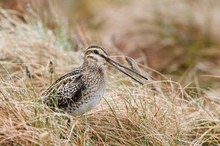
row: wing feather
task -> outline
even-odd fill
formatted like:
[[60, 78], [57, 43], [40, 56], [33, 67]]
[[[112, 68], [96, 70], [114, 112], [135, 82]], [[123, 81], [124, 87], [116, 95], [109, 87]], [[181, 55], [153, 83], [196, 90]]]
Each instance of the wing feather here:
[[64, 75], [56, 80], [47, 90], [43, 92], [42, 96], [48, 96], [56, 90], [56, 91], [58, 90], [67, 84], [68, 82], [73, 81], [78, 77], [81, 75], [82, 70], [81, 69], [77, 69]]
[[56, 107], [61, 108], [63, 109], [66, 108], [73, 103], [79, 101], [82, 97], [82, 92], [85, 88], [85, 87], [82, 80], [82, 72], [79, 70], [73, 70], [75, 71], [66, 74], [55, 81], [43, 94], [44, 99], [43, 99], [46, 104], [52, 107], [58, 106]]

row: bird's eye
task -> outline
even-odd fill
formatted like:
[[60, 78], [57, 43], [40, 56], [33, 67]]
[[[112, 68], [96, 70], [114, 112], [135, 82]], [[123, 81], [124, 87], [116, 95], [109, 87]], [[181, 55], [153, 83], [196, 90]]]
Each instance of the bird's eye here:
[[95, 55], [96, 54], [98, 54], [100, 53], [96, 50], [94, 50]]

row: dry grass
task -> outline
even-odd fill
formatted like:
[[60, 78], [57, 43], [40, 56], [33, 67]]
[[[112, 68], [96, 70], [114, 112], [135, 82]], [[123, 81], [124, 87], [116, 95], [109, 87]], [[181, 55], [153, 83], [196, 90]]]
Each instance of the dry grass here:
[[[74, 67], [80, 65], [82, 51], [76, 52], [65, 48], [72, 45], [58, 34], [45, 28], [40, 22], [26, 24], [7, 12], [1, 9], [0, 52], [0, 71], [1, 75], [0, 96], [0, 144], [3, 145], [203, 145], [218, 145], [220, 142], [220, 121], [219, 119], [220, 111], [216, 110], [219, 106], [219, 100], [202, 94], [204, 91], [198, 86], [194, 88], [188, 85], [183, 87], [178, 83], [164, 77], [158, 73], [142, 66], [143, 73], [148, 72], [148, 74], [157, 74], [161, 80], [151, 80], [143, 86], [134, 83], [119, 73], [112, 69], [110, 69], [108, 77], [109, 83], [105, 97], [99, 105], [86, 115], [79, 117], [72, 117], [66, 114], [56, 113], [41, 103], [40, 93], [51, 83], [53, 79], [69, 71]], [[55, 73], [51, 75], [48, 70], [48, 65], [51, 60], [55, 68]]]

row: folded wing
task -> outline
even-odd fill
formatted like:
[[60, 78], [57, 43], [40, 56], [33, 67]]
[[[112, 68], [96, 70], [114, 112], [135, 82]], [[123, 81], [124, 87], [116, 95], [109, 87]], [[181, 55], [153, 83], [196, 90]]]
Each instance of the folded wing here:
[[79, 70], [74, 70], [74, 71], [67, 74], [61, 77], [54, 82], [43, 94], [43, 102], [45, 103], [53, 109], [56, 107], [64, 110], [69, 106], [70, 106], [81, 99], [83, 90], [85, 90], [85, 86], [83, 83], [82, 79], [83, 75], [80, 73], [83, 73]]

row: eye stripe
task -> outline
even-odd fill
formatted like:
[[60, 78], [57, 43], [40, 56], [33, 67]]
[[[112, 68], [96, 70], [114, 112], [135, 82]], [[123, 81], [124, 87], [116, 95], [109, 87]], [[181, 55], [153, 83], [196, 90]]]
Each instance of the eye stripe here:
[[104, 48], [97, 46], [93, 45], [89, 47], [88, 46], [87, 50], [94, 50], [94, 48], [101, 49], [108, 57], [108, 54], [105, 49], [102, 49]]

